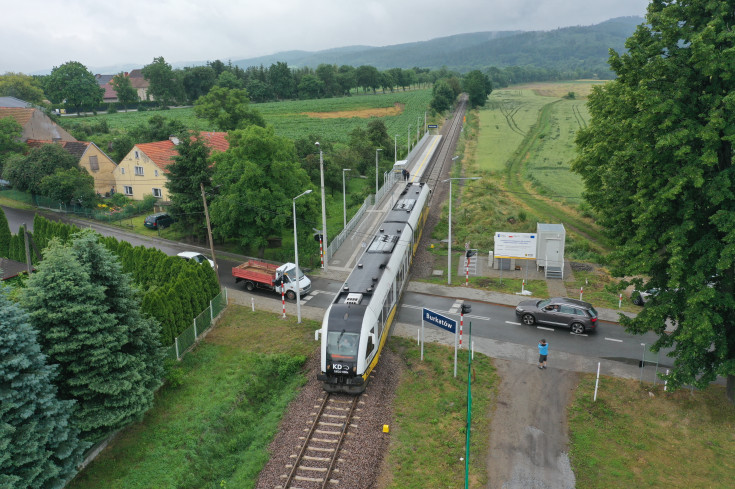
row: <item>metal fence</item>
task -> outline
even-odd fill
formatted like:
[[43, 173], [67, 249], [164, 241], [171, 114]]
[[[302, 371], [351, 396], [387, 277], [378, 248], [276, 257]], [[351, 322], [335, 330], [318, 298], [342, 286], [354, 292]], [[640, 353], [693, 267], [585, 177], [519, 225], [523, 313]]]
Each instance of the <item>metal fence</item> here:
[[[326, 251], [326, 259], [329, 260], [347, 238], [349, 234], [359, 223], [367, 209], [371, 206], [377, 206], [386, 194], [392, 190], [396, 182], [400, 180], [397, 174], [391, 170], [384, 173], [384, 184], [374, 196], [368, 196], [361, 207], [337, 236], [331, 240]], [[419, 153], [423, 144], [429, 136], [429, 132], [425, 132], [423, 136], [412, 149], [407, 158], [409, 162]]]
[[194, 345], [198, 338], [214, 324], [216, 319], [219, 315], [227, 306], [227, 290], [225, 287], [221, 292], [210, 301], [210, 306], [194, 319], [192, 325], [175, 338], [174, 344], [167, 349], [166, 359], [178, 360]]

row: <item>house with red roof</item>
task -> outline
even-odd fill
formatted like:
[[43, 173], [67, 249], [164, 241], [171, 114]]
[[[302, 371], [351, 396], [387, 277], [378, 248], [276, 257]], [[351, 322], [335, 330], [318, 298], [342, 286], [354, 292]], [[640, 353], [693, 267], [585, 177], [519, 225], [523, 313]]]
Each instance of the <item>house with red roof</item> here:
[[58, 125], [40, 109], [36, 108], [8, 107], [0, 107], [0, 119], [8, 117], [15, 119], [20, 125], [22, 129], [21, 141], [25, 142], [30, 139], [56, 141], [77, 141], [74, 137]]
[[26, 143], [31, 147], [38, 147], [44, 144], [59, 144], [69, 153], [77, 159], [80, 168], [85, 169], [94, 179], [94, 187], [96, 192], [102, 195], [108, 194], [115, 185], [114, 171], [117, 166], [113, 160], [93, 142], [75, 141], [56, 141], [29, 139]]
[[[162, 201], [169, 201], [169, 194], [166, 185], [168, 178], [168, 166], [174, 162], [174, 157], [178, 155], [177, 147], [179, 140], [172, 136], [169, 140], [135, 145], [131, 150], [119, 163], [114, 171], [115, 191], [120, 192], [134, 200], [142, 200], [147, 195], [152, 195]], [[201, 132], [200, 136], [212, 151], [226, 151], [229, 147], [226, 132]]]

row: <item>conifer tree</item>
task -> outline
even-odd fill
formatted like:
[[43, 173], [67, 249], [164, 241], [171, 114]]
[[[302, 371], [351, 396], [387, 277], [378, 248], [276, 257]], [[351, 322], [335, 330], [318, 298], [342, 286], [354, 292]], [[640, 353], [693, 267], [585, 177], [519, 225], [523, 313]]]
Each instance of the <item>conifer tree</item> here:
[[55, 240], [51, 242], [37, 271], [29, 280], [22, 301], [30, 312], [31, 324], [39, 331], [42, 348], [52, 361], [60, 365], [59, 388], [60, 398], [77, 400], [75, 419], [85, 439], [95, 440], [138, 419], [152, 404], [154, 389], [160, 384], [162, 359], [156, 338], [157, 324], [140, 314], [140, 308], [129, 280], [109, 251], [97, 242], [92, 232], [84, 232], [68, 247]]
[[9, 258], [10, 244], [12, 234], [11, 233], [7, 219], [3, 210], [0, 208], [0, 257]]
[[87, 446], [78, 439], [79, 430], [69, 423], [75, 402], [58, 400], [56, 396], [57, 391], [52, 382], [56, 376], [56, 366], [48, 365], [46, 356], [41, 352], [36, 333], [30, 325], [28, 315], [18, 306], [8, 299], [4, 290], [0, 290], [0, 354], [0, 487], [17, 489], [60, 488], [73, 476]]

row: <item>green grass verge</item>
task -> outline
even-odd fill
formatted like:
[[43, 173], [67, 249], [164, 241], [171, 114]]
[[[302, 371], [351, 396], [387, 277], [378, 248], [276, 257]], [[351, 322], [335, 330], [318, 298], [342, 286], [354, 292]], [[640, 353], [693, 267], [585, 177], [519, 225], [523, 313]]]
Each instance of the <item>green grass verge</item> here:
[[[454, 350], [450, 347], [427, 343], [424, 350], [424, 361], [420, 360], [420, 350], [415, 341], [394, 337], [389, 344], [405, 360], [405, 366], [395, 403], [395, 417], [386, 464], [388, 471], [386, 488], [405, 489], [443, 488], [441, 489], [464, 488], [467, 405], [468, 350], [459, 351], [457, 377], [453, 378]], [[490, 411], [496, 391], [497, 379], [491, 359], [481, 354], [475, 354], [472, 365], [472, 416], [469, 464], [470, 487], [479, 488], [487, 485], [486, 459], [489, 441]]]
[[157, 393], [154, 408], [147, 413], [143, 421], [122, 431], [104, 451], [68, 485], [69, 489], [104, 488], [109, 489], [166, 488], [245, 488], [254, 487], [259, 472], [268, 459], [267, 447], [277, 431], [282, 414], [310, 373], [301, 371], [305, 358], [314, 351], [313, 331], [320, 326], [317, 322], [307, 321], [298, 326], [294, 317], [285, 320], [271, 313], [252, 312], [247, 308], [230, 306], [221, 321], [198, 347], [173, 368], [169, 376], [172, 380]]
[[584, 375], [576, 391], [574, 400], [568, 411], [570, 434], [570, 457], [575, 474], [577, 487], [589, 489], [647, 488], [732, 488], [735, 469], [735, 406], [727, 402], [723, 387], [712, 386], [706, 390], [690, 392], [687, 388], [668, 394], [659, 386], [641, 385], [637, 380], [601, 378], [597, 401], [593, 402], [595, 375]]

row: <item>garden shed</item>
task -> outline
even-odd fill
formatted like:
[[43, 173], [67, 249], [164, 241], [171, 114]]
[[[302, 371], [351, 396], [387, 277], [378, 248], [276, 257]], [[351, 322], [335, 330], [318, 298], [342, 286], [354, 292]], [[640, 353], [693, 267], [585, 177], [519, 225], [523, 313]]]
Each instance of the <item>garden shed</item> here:
[[563, 224], [557, 224], [537, 223], [537, 235], [538, 237], [536, 259], [537, 263], [537, 269], [543, 266], [545, 278], [559, 278], [563, 280], [565, 240], [565, 229]]

